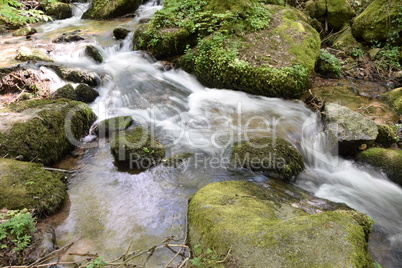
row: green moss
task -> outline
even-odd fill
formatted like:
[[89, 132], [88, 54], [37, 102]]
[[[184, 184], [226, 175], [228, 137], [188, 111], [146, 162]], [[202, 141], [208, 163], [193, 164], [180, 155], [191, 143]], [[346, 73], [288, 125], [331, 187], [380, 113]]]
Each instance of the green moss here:
[[140, 0], [115, 0], [111, 1], [105, 0], [94, 0], [92, 3], [90, 8], [83, 14], [82, 19], [109, 19], [114, 18], [128, 14], [134, 12], [139, 6], [144, 1]]
[[225, 254], [230, 247], [231, 254], [240, 267], [367, 267], [371, 266], [371, 260], [367, 252], [367, 244], [365, 229], [370, 230], [372, 222], [369, 218], [358, 212], [346, 212], [340, 211], [324, 212], [313, 215], [309, 215], [297, 207], [292, 201], [282, 198], [278, 204], [275, 199], [276, 190], [270, 187], [263, 188], [248, 182], [222, 182], [210, 184], [200, 190], [191, 198], [188, 211], [189, 217], [189, 238], [191, 246], [198, 245], [205, 249], [211, 248], [218, 254]]
[[[362, 46], [354, 37], [352, 34], [351, 27], [346, 27], [333, 42], [332, 47], [339, 50], [342, 50], [350, 54], [353, 53], [353, 50], [361, 50]], [[354, 56], [356, 55], [351, 55]]]
[[13, 112], [26, 116], [30, 116], [28, 120], [15, 122], [10, 128], [0, 132], [0, 155], [12, 158], [19, 158], [26, 161], [40, 162], [46, 165], [52, 164], [58, 161], [68, 152], [73, 149], [79, 139], [88, 132], [89, 128], [95, 120], [96, 116], [89, 107], [80, 102], [70, 101], [64, 99], [56, 100], [38, 100], [26, 101], [10, 105], [8, 109]]
[[99, 95], [98, 91], [97, 91], [90, 86], [86, 84], [80, 84], [76, 87], [75, 92], [77, 97], [76, 100], [81, 101], [85, 103], [90, 103], [94, 101]]
[[165, 157], [165, 148], [157, 141], [152, 139], [151, 135], [148, 130], [144, 130], [141, 126], [136, 128], [118, 132], [114, 132], [111, 137], [110, 143], [111, 145], [111, 151], [116, 161], [127, 165], [131, 168], [140, 169], [147, 169], [159, 163]]
[[33, 163], [26, 163], [8, 159], [0, 158], [0, 207], [10, 209], [24, 209], [22, 208], [35, 209], [38, 214], [46, 213], [47, 214], [55, 212], [64, 199], [66, 192], [66, 186], [62, 181], [63, 175], [59, 173], [55, 173], [44, 170], [41, 165]]
[[95, 133], [99, 135], [101, 137], [108, 137], [113, 133], [117, 131], [122, 131], [126, 129], [133, 124], [133, 120], [131, 116], [122, 116], [118, 117], [115, 117], [111, 118], [101, 121], [95, 129]]
[[71, 4], [59, 2], [55, 2], [55, 3], [47, 5], [45, 8], [45, 14], [53, 17], [58, 20], [65, 19], [72, 17], [72, 9], [70, 5]]
[[319, 57], [316, 63], [316, 71], [322, 75], [328, 77], [338, 78], [341, 74], [341, 65], [339, 59], [338, 59], [327, 51], [321, 48]]
[[77, 100], [77, 96], [75, 91], [72, 85], [71, 84], [67, 84], [56, 90], [53, 96], [54, 99], [58, 99], [63, 98], [71, 100]]
[[385, 100], [400, 114], [402, 114], [402, 88], [398, 88], [388, 92], [381, 96], [381, 98]]
[[96, 62], [98, 63], [102, 63], [103, 61], [103, 57], [99, 50], [94, 46], [90, 45], [86, 46], [84, 51], [86, 56], [87, 56], [92, 59]]
[[371, 148], [362, 152], [357, 155], [357, 160], [361, 162], [366, 163], [379, 168], [389, 177], [389, 179], [402, 186], [402, 151], [398, 150], [387, 149], [379, 148]]
[[390, 147], [398, 141], [399, 141], [399, 138], [397, 134], [397, 127], [393, 125], [378, 125], [378, 130], [379, 132], [376, 140], [375, 141], [376, 143], [381, 145], [385, 147]]
[[277, 177], [286, 180], [293, 180], [304, 168], [303, 160], [301, 154], [288, 142], [279, 138], [260, 138], [256, 139], [250, 140], [237, 146], [232, 150], [231, 157], [231, 161], [234, 165], [248, 168], [254, 171], [261, 171], [267, 175]]

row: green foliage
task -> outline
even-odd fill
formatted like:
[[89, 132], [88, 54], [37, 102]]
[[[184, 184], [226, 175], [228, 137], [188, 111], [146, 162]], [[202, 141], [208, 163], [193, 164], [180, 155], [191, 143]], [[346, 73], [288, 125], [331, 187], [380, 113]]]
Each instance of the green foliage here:
[[[47, 21], [52, 20], [50, 16], [44, 15], [43, 11], [34, 9], [29, 9], [22, 3], [18, 1], [14, 0], [2, 0], [0, 6], [0, 20], [10, 24], [19, 24], [32, 23], [40, 21]], [[53, 3], [57, 0], [50, 0], [52, 1], [45, 0], [47, 1], [41, 1], [41, 3], [46, 4]]]
[[363, 55], [363, 52], [361, 48], [357, 47], [353, 47], [351, 50], [350, 55], [354, 57], [359, 58]]
[[376, 62], [379, 67], [384, 70], [398, 70], [402, 69], [402, 67], [399, 61], [399, 57], [400, 53], [399, 51], [399, 47], [395, 46], [390, 46], [386, 45], [383, 49], [381, 49], [376, 58]]
[[222, 267], [224, 266], [220, 266], [217, 254], [212, 250], [208, 249], [204, 251], [201, 246], [197, 244], [197, 245], [194, 246], [193, 250], [194, 258], [190, 259], [191, 264], [196, 267], [211, 268]]
[[382, 267], [378, 262], [374, 262], [373, 264], [373, 268], [382, 268]]
[[341, 65], [339, 59], [338, 59], [333, 55], [327, 51], [323, 49], [321, 49], [319, 54], [319, 58], [316, 64], [316, 68], [319, 73], [326, 76], [335, 77], [339, 77], [341, 74]]
[[0, 219], [5, 219], [5, 222], [1, 223], [0, 228], [0, 248], [6, 248], [10, 245], [13, 245], [13, 250], [18, 251], [23, 249], [27, 247], [31, 240], [32, 234], [35, 228], [35, 224], [34, 219], [31, 214], [26, 208], [22, 210], [10, 210], [5, 213], [0, 213]]
[[100, 268], [105, 267], [106, 263], [102, 260], [102, 257], [98, 257], [94, 259], [85, 267], [88, 268]]

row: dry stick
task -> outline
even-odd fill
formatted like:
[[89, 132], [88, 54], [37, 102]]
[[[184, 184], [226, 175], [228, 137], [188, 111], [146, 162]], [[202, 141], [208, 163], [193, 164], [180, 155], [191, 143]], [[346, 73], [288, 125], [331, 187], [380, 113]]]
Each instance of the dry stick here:
[[43, 167], [41, 168], [49, 171], [55, 171], [67, 173], [74, 173], [74, 171], [64, 169], [54, 168], [47, 167]]
[[29, 267], [33, 267], [37, 265], [35, 264], [42, 263], [50, 258], [53, 258], [55, 253], [57, 253], [67, 249], [71, 247], [75, 242], [71, 242], [71, 243], [59, 249], [53, 251], [44, 257], [41, 258], [36, 261], [28, 266]]
[[6, 266], [4, 267], [11, 268], [23, 268], [40, 267], [44, 267], [54, 265], [63, 264], [61, 265], [77, 264], [77, 262], [52, 262], [54, 263], [42, 264], [33, 265], [25, 266]]

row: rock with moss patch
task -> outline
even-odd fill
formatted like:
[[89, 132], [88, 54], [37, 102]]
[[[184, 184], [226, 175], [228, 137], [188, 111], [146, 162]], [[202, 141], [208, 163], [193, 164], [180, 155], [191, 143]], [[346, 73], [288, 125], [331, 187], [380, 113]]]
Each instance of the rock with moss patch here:
[[132, 125], [134, 121], [133, 120], [131, 116], [118, 116], [120, 117], [115, 117], [107, 119], [102, 121], [97, 125], [95, 129], [95, 133], [101, 137], [107, 137], [111, 136], [114, 132], [126, 130], [128, 127]]
[[292, 191], [281, 189], [279, 185], [258, 186], [250, 182], [231, 181], [227, 182], [212, 183], [201, 189], [191, 198], [188, 211], [189, 235], [189, 243], [193, 249], [197, 244], [202, 250], [213, 249], [216, 255], [224, 257], [230, 249], [230, 261], [240, 267], [371, 267], [372, 261], [367, 251], [367, 240], [373, 221], [365, 215], [359, 212], [351, 210], [345, 210], [325, 211], [313, 209], [316, 214], [310, 215], [305, 210], [300, 208], [302, 203], [314, 203], [304, 196], [296, 194]]
[[75, 89], [75, 91], [77, 98], [76, 100], [81, 101], [85, 103], [90, 103], [94, 101], [99, 95], [98, 91], [97, 91], [93, 88], [90, 86], [86, 84], [79, 84]]
[[374, 0], [360, 15], [355, 18], [352, 27], [352, 33], [357, 40], [363, 42], [370, 44], [374, 44], [385, 41], [390, 38], [398, 45], [402, 44], [402, 40], [398, 37], [400, 30], [400, 22], [402, 6], [402, 2], [399, 0]]
[[346, 107], [333, 103], [326, 103], [324, 110], [324, 119], [333, 144], [337, 144], [339, 147], [337, 148], [340, 155], [347, 156], [353, 155], [361, 149], [370, 145], [376, 140], [378, 133], [377, 125], [371, 120], [366, 118], [360, 114]]
[[109, 19], [119, 17], [130, 13], [134, 13], [141, 4], [142, 4], [143, 0], [115, 0], [111, 1], [107, 0], [93, 0], [90, 7], [82, 16], [82, 19]]
[[87, 45], [89, 46], [86, 46], [84, 51], [86, 56], [87, 56], [92, 59], [96, 62], [98, 63], [102, 63], [103, 61], [103, 57], [99, 50], [95, 47], [91, 45]]
[[60, 205], [64, 199], [66, 194], [66, 186], [62, 180], [63, 178], [63, 174], [47, 171], [42, 168], [42, 165], [35, 163], [29, 163], [8, 159], [0, 158], [0, 207], [8, 209], [24, 209], [22, 208], [35, 209], [36, 213], [43, 214], [41, 213], [49, 214], [54, 213]]
[[327, 51], [321, 48], [319, 57], [316, 63], [316, 71], [323, 76], [331, 78], [338, 78], [341, 74], [341, 65], [339, 59], [338, 59], [333, 55]]
[[305, 3], [305, 12], [323, 23], [327, 22], [330, 29], [337, 31], [339, 30], [349, 23], [356, 15], [350, 4], [348, 0], [310, 0]]
[[73, 13], [72, 12], [72, 8], [70, 4], [61, 2], [54, 2], [56, 3], [52, 3], [45, 6], [45, 14], [52, 17], [57, 20], [67, 19], [68, 18], [72, 17]]
[[130, 30], [120, 27], [113, 29], [113, 36], [114, 36], [116, 40], [121, 40], [125, 39], [130, 32]]
[[46, 55], [46, 53], [41, 50], [37, 49], [30, 48], [25, 46], [21, 46], [18, 50], [15, 59], [21, 61], [30, 61], [30, 60], [34, 61], [38, 61], [53, 62], [53, 61], [50, 57]]
[[381, 98], [389, 103], [398, 113], [402, 115], [402, 86], [401, 88], [397, 88], [382, 95]]
[[156, 165], [165, 157], [165, 149], [160, 143], [152, 138], [149, 130], [140, 127], [136, 127], [125, 131], [114, 132], [111, 137], [110, 141], [112, 154], [117, 162], [124, 164], [130, 168], [144, 170]]
[[379, 131], [376, 141], [375, 139], [375, 143], [385, 147], [390, 147], [394, 144], [399, 141], [399, 139], [397, 131], [397, 127], [394, 125], [378, 125], [378, 131]]
[[12, 104], [0, 114], [0, 155], [27, 161], [38, 162], [48, 165], [52, 164], [58, 161], [76, 146], [80, 144], [80, 138], [87, 134], [92, 123], [96, 120], [96, 116], [88, 106], [81, 102], [71, 101], [64, 99], [58, 99], [56, 100], [31, 100]]
[[75, 91], [73, 86], [71, 84], [67, 84], [57, 89], [54, 93], [52, 97], [55, 99], [65, 98], [66, 99], [73, 100], [77, 100], [77, 95]]
[[357, 155], [357, 160], [363, 163], [366, 163], [378, 168], [379, 168], [387, 175], [389, 179], [398, 184], [402, 186], [402, 151], [398, 150], [379, 148], [371, 148], [362, 152]]
[[260, 171], [269, 176], [281, 179], [286, 181], [295, 180], [295, 178], [304, 168], [303, 160], [301, 154], [288, 142], [280, 138], [270, 138], [266, 137], [264, 138], [252, 139], [246, 142], [244, 142], [238, 145], [232, 150], [230, 161], [236, 166], [248, 168], [254, 171]]
[[348, 53], [348, 54], [352, 54], [355, 50], [355, 53], [360, 50], [361, 52], [362, 47], [361, 43], [360, 43], [356, 40], [352, 34], [351, 27], [348, 27], [342, 30], [342, 31], [333, 42], [332, 45], [333, 48], [338, 50], [342, 50]]
[[14, 31], [12, 35], [15, 36], [23, 36], [35, 34], [37, 31], [36, 29], [29, 26], [25, 27], [24, 27], [15, 31]]
[[64, 80], [76, 83], [84, 83], [90, 86], [96, 86], [100, 83], [100, 79], [98, 77], [95, 73], [76, 68], [67, 68], [62, 66], [56, 65], [46, 65], [46, 67], [50, 68], [55, 71], [58, 76]]
[[318, 56], [320, 44], [319, 34], [307, 23], [307, 19], [304, 14], [294, 8], [268, 5], [267, 8], [271, 14], [271, 27], [257, 31], [242, 33], [241, 37], [237, 35], [227, 36], [216, 34], [203, 39], [196, 47], [180, 59], [180, 64], [186, 71], [194, 73], [202, 83], [209, 87], [234, 89], [253, 94], [275, 97], [292, 98], [298, 98], [308, 85], [310, 73], [314, 70], [314, 66]]

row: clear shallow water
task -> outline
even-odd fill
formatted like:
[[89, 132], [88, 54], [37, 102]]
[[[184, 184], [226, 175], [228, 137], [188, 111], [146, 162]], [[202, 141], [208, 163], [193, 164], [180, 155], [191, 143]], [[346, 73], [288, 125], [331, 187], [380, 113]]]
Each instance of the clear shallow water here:
[[[70, 210], [68, 218], [56, 229], [60, 244], [78, 241], [72, 250], [78, 252], [95, 252], [107, 258], [112, 258], [124, 253], [131, 244], [131, 250], [148, 248], [171, 236], [184, 240], [186, 228], [186, 209], [188, 200], [195, 191], [213, 181], [244, 180], [269, 181], [264, 176], [243, 170], [233, 170], [228, 165], [228, 154], [233, 143], [253, 137], [266, 136], [279, 136], [291, 142], [302, 152], [306, 163], [306, 169], [299, 177], [297, 185], [320, 197], [344, 203], [371, 216], [376, 222], [376, 233], [372, 236], [371, 249], [374, 256], [385, 268], [402, 266], [400, 247], [402, 239], [402, 191], [400, 187], [390, 182], [381, 174], [369, 167], [363, 167], [332, 155], [325, 149], [326, 139], [316, 116], [299, 101], [285, 101], [280, 99], [251, 96], [241, 92], [204, 88], [191, 75], [179, 70], [161, 71], [161, 64], [155, 62], [145, 53], [131, 50], [130, 38], [121, 42], [113, 40], [110, 34], [114, 26], [122, 23], [134, 29], [140, 17], [150, 16], [159, 7], [150, 4], [141, 7], [142, 13], [129, 21], [111, 23], [103, 22], [83, 21], [75, 18], [44, 25], [42, 31], [51, 37], [66, 31], [87, 28], [85, 34], [97, 31], [93, 38], [81, 43], [57, 44], [51, 55], [57, 62], [70, 67], [77, 67], [97, 73], [103, 82], [97, 89], [101, 95], [91, 106], [101, 120], [115, 116], [131, 115], [137, 124], [150, 127], [156, 138], [166, 146], [168, 156], [188, 152], [193, 153], [193, 157], [180, 168], [167, 168], [162, 166], [137, 174], [121, 171], [114, 165], [107, 140], [94, 140], [83, 145], [85, 151], [75, 168], [76, 172], [69, 181]], [[155, 253], [148, 263], [149, 267], [162, 267], [175, 255], [171, 251], [163, 250]], [[99, 48], [104, 57], [103, 64], [97, 64], [84, 56], [83, 49], [89, 43]], [[46, 75], [53, 76], [52, 71], [45, 69]], [[61, 85], [65, 82], [55, 79], [55, 84]], [[100, 33], [107, 28], [108, 34]]]

